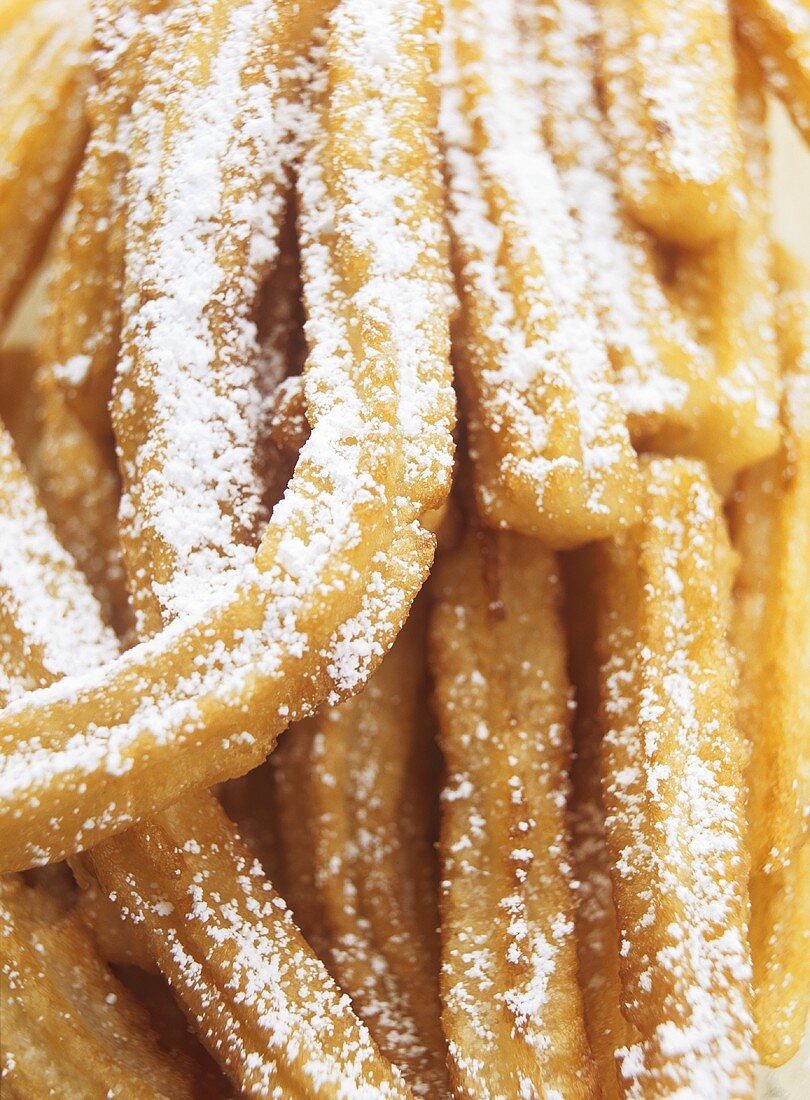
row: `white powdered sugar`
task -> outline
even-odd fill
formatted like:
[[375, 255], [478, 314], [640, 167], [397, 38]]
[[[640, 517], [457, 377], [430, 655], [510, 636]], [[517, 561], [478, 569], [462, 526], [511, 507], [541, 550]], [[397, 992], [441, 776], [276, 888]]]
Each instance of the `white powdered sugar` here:
[[[540, 509], [552, 470], [580, 471], [586, 486], [586, 508], [595, 513], [606, 510], [601, 497], [605, 473], [619, 462], [629, 443], [611, 382], [610, 364], [589, 299], [587, 273], [579, 259], [581, 242], [555, 167], [540, 135], [537, 57], [519, 27], [519, 4], [487, 5], [476, 0], [448, 13], [443, 50], [442, 126], [447, 160], [451, 223], [463, 297], [476, 296], [465, 308], [482, 319], [484, 345], [476, 347], [474, 335], [462, 349], [479, 393], [475, 415], [485, 433], [508, 439], [502, 461], [504, 470], [532, 485]], [[555, 418], [563, 418], [573, 437], [564, 453], [557, 453], [553, 442]], [[472, 330], [477, 320], [471, 317], [465, 329]]]

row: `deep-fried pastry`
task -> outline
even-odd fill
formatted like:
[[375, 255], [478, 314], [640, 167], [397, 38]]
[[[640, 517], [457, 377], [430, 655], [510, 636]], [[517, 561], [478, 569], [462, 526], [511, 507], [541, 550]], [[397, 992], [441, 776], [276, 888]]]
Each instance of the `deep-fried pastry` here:
[[145, 65], [162, 27], [162, 12], [168, 0], [91, 0], [94, 19], [93, 85], [87, 102], [91, 131], [83, 161], [54, 248], [39, 350], [42, 365], [39, 378], [42, 432], [37, 464], [37, 485], [60, 540], [89, 578], [108, 618], [122, 634], [131, 626], [118, 534], [119, 479], [108, 410], [112, 379], [119, 352], [126, 227], [126, 184], [132, 128], [131, 107], [143, 84]]
[[753, 1095], [753, 1033], [750, 954], [747, 939], [747, 873], [743, 771], [746, 753], [733, 714], [734, 678], [728, 637], [733, 560], [718, 499], [701, 463], [653, 458], [644, 465], [646, 488], [642, 523], [632, 531], [597, 546], [594, 551], [598, 600], [598, 648], [601, 665], [602, 757], [605, 828], [620, 935], [621, 1010], [638, 1032], [638, 1039], [618, 1053], [626, 1097], [694, 1095], [736, 1099]]
[[589, 299], [586, 274], [579, 259], [579, 240], [554, 165], [540, 135], [531, 43], [521, 37], [515, 3], [488, 4], [482, 0], [454, 0], [448, 6], [445, 36], [442, 123], [447, 169], [453, 252], [461, 304], [454, 345], [459, 380], [464, 391], [477, 503], [485, 522], [541, 536], [552, 545], [574, 544], [609, 533], [634, 519], [637, 490], [636, 462], [612, 380], [608, 358]]
[[[211, 795], [189, 796], [170, 811], [97, 848], [84, 859], [143, 940], [141, 944], [171, 983], [202, 1039], [222, 1061], [241, 1089], [266, 1096], [274, 1082], [285, 1081], [285, 1096], [311, 1096], [340, 1082], [371, 1083], [384, 1095], [405, 1096], [407, 1091], [383, 1058], [293, 924], [285, 908]], [[92, 661], [115, 643], [85, 582], [54, 538], [5, 434], [1, 436], [0, 485], [4, 544], [18, 548], [16, 556], [5, 555], [0, 580], [4, 635], [2, 688], [6, 695], [73, 671], [75, 665]], [[42, 624], [61, 623], [63, 632], [36, 633]], [[233, 984], [233, 972], [241, 966], [246, 980]], [[190, 916], [199, 918], [199, 933], [187, 927]], [[126, 944], [127, 962], [139, 959]], [[323, 1018], [332, 1020], [333, 1030], [323, 1027]]]
[[778, 1066], [792, 1056], [802, 1040], [810, 996], [810, 846], [806, 829], [810, 804], [810, 748], [807, 735], [810, 716], [810, 680], [798, 670], [810, 668], [810, 599], [808, 595], [810, 531], [810, 272], [780, 249], [778, 315], [784, 390], [782, 405], [783, 440], [778, 455], [742, 473], [730, 509], [733, 541], [742, 558], [735, 591], [734, 639], [740, 658], [740, 726], [752, 744], [749, 768], [749, 844], [751, 852], [751, 941], [759, 1054], [765, 1063]]
[[[326, 708], [286, 736], [295, 741], [293, 754], [282, 744], [282, 780], [294, 790], [296, 813], [281, 817], [280, 842], [294, 853], [308, 846], [311, 869], [310, 896], [318, 914], [308, 918], [317, 927], [324, 960], [382, 1050], [402, 1071], [416, 1096], [447, 1095], [446, 1052], [439, 1022], [435, 896], [436, 889], [425, 801], [430, 790], [427, 766], [431, 731], [425, 721], [424, 617], [415, 612], [378, 670], [358, 696], [338, 706]], [[305, 914], [311, 908], [304, 897]]]
[[577, 971], [573, 895], [565, 811], [569, 760], [569, 695], [562, 624], [559, 617], [560, 581], [552, 554], [532, 540], [512, 533], [477, 533], [469, 529], [458, 548], [437, 563], [431, 649], [441, 740], [448, 778], [442, 798], [441, 852], [442, 1020], [449, 1047], [452, 1082], [457, 1096], [505, 1100], [520, 1096], [596, 1097], [598, 1088], [585, 1032]]
[[[242, 773], [265, 756], [279, 730], [330, 694], [336, 699], [358, 688], [390, 644], [427, 569], [434, 543], [417, 518], [446, 494], [452, 459], [446, 280], [441, 270], [439, 192], [434, 162], [395, 139], [394, 106], [398, 128], [407, 124], [431, 148], [430, 53], [423, 48], [437, 17], [432, 5], [399, 4], [388, 20], [366, 22], [366, 6], [348, 0], [338, 9], [327, 45], [327, 68], [342, 74], [331, 95], [322, 97], [302, 172], [300, 219], [312, 343], [306, 382], [312, 431], [283, 500], [275, 509], [254, 560], [238, 577], [224, 577], [220, 587], [185, 585], [191, 605], [174, 625], [109, 665], [16, 702], [0, 719], [3, 759], [0, 771], [0, 833], [6, 869], [57, 858], [175, 800], [183, 791]], [[189, 500], [177, 511], [189, 453], [160, 470], [134, 451], [138, 437], [133, 424], [127, 463], [145, 463], [136, 503], [155, 506], [138, 533], [154, 532], [154, 592], [167, 581], [175, 551], [161, 550], [166, 532], [184, 539], [187, 551], [200, 544], [200, 517]], [[170, 271], [182, 282], [189, 263], [175, 243], [161, 259], [166, 308], [179, 301]], [[351, 159], [368, 127], [374, 127], [373, 156], [358, 177]], [[253, 0], [248, 10], [280, 48], [299, 26], [268, 29]], [[163, 299], [152, 282], [139, 293], [140, 307], [150, 316]], [[148, 349], [138, 343], [139, 385], [154, 384]], [[245, 45], [253, 33], [241, 19], [217, 29]], [[143, 224], [137, 238], [147, 257], [165, 244]], [[233, 315], [206, 316], [216, 348]], [[157, 413], [153, 444], [165, 433], [177, 447], [182, 437]], [[373, 196], [402, 190], [400, 216]], [[364, 51], [387, 59], [385, 65], [368, 68], [357, 62]], [[363, 347], [352, 347], [345, 334], [356, 326], [366, 334]], [[144, 416], [152, 396], [167, 394], [163, 386], [139, 394]], [[162, 593], [178, 611], [183, 592]], [[182, 174], [183, 142], [177, 142], [175, 169]], [[13, 824], [25, 812], [24, 834]], [[182, 348], [199, 347], [186, 333]], [[174, 370], [161, 356], [161, 369]]]
[[706, 460], [718, 485], [726, 490], [735, 472], [772, 454], [778, 445], [778, 356], [774, 321], [775, 287], [773, 278], [768, 183], [768, 141], [766, 127], [766, 105], [759, 75], [749, 52], [742, 45], [738, 51], [738, 112], [745, 150], [744, 209], [732, 233], [700, 252], [681, 252], [676, 262], [676, 283], [681, 299], [715, 358], [719, 378], [714, 398], [692, 437], [680, 441], [685, 450]]
[[595, 84], [595, 43], [599, 26], [593, 4], [587, 0], [549, 0], [530, 9], [539, 61], [539, 109], [547, 139], [580, 229], [581, 256], [587, 268], [589, 288], [604, 334], [633, 441], [646, 446], [676, 450], [683, 435], [694, 427], [711, 398], [716, 376], [711, 355], [699, 344], [680, 305], [668, 295], [658, 276], [653, 239], [632, 219], [619, 194], [616, 154], [605, 134], [606, 125]]
[[769, 88], [783, 101], [805, 140], [810, 144], [810, 6], [806, 0], [734, 0], [734, 7], [741, 31], [755, 52], [765, 74]]
[[0, 172], [0, 322], [2, 329], [21, 290], [42, 256], [50, 231], [66, 196], [86, 139], [85, 99], [89, 75], [87, 63], [90, 29], [86, 0], [38, 0], [28, 7], [23, 18], [12, 18], [13, 12], [7, 12], [11, 24], [0, 36], [0, 147], [3, 151]]
[[200, 1032], [200, 1038], [247, 1095], [297, 1098], [366, 1095], [406, 1098], [410, 1093], [395, 1070], [381, 1057], [364, 1026], [354, 1017], [348, 997], [341, 993], [303, 940], [288, 911], [211, 796], [203, 792], [189, 796], [158, 817], [94, 848], [88, 857], [103, 886], [132, 922]]
[[615, 1052], [637, 1040], [637, 1033], [621, 1011], [621, 989], [618, 928], [610, 875], [610, 859], [605, 840], [605, 815], [601, 789], [599, 699], [599, 666], [596, 654], [596, 614], [597, 600], [590, 547], [560, 557], [565, 589], [565, 615], [569, 673], [573, 685], [576, 710], [573, 726], [573, 757], [569, 811], [573, 875], [578, 884], [575, 920], [580, 981], [587, 1035], [599, 1075], [599, 1082], [604, 1100], [619, 1100], [623, 1096]]
[[598, 0], [602, 31], [599, 52], [607, 112], [617, 152], [623, 195], [636, 218], [662, 238], [687, 247], [701, 247], [731, 231], [736, 216], [735, 203], [742, 156], [734, 100], [735, 67], [730, 10], [725, 0]]
[[46, 890], [24, 886], [18, 875], [0, 878], [0, 956], [2, 1031], [2, 1094], [10, 1100], [39, 1100], [46, 1097], [69, 1097], [79, 1100], [99, 1100], [103, 1097], [188, 1098], [194, 1097], [192, 1068], [177, 1056], [170, 1058], [160, 1050], [144, 1011], [112, 974], [98, 954], [91, 934], [76, 913], [55, 911]]

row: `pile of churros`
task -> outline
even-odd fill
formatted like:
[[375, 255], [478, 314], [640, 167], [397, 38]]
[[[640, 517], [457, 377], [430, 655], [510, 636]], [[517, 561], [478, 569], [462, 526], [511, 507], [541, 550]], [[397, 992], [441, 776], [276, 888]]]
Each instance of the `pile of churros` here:
[[[135, 1098], [571, 1100], [742, 1100], [755, 1094], [757, 1065], [782, 1066], [803, 1042], [810, 978], [810, 271], [771, 235], [767, 100], [777, 96], [810, 142], [810, 1], [793, 0], [0, 0], [0, 1036], [4, 1098]], [[36, 324], [18, 320], [38, 300]]]

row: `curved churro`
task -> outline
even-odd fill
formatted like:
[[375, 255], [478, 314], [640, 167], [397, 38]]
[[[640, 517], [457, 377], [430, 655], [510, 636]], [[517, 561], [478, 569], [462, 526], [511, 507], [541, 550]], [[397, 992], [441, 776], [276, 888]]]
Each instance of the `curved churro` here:
[[734, 7], [740, 30], [754, 51], [766, 77], [769, 88], [782, 100], [806, 142], [810, 142], [810, 6], [806, 0], [735, 0]]
[[38, 0], [27, 8], [24, 18], [13, 18], [13, 12], [7, 11], [10, 25], [0, 39], [0, 146], [3, 150], [0, 177], [0, 323], [2, 329], [23, 287], [42, 256], [53, 225], [70, 187], [86, 138], [85, 99], [89, 77], [87, 60], [90, 32], [87, 4], [82, 0]]
[[602, 30], [599, 53], [608, 117], [616, 145], [623, 195], [636, 218], [664, 239], [688, 247], [701, 247], [731, 231], [736, 216], [735, 201], [743, 157], [733, 94], [735, 69], [731, 17], [726, 0], [599, 0]]
[[[281, 781], [295, 797], [296, 812], [279, 816], [281, 846], [288, 861], [298, 863], [302, 849], [309, 849], [309, 890], [302, 899], [304, 920], [315, 927], [325, 961], [381, 1048], [403, 1072], [415, 1095], [432, 1097], [447, 1094], [446, 1055], [439, 1019], [435, 894], [425, 801], [430, 731], [425, 721], [424, 619], [418, 612], [408, 623], [378, 670], [358, 696], [336, 707], [326, 708], [288, 735], [296, 744], [281, 744]], [[304, 893], [305, 883], [297, 882], [292, 891], [294, 899]], [[277, 768], [275, 752], [270, 765]]]
[[151, 1098], [192, 1098], [195, 1094], [192, 1067], [161, 1050], [143, 1009], [106, 967], [97, 952], [91, 933], [74, 912], [56, 910], [44, 889], [25, 886], [17, 875], [0, 878], [0, 918], [2, 1034], [2, 1092], [12, 1100], [67, 1096], [89, 1100], [112, 1095]]
[[810, 543], [810, 272], [779, 249], [777, 269], [779, 274], [778, 319], [784, 390], [782, 405], [783, 440], [778, 455], [743, 473], [738, 481], [731, 508], [732, 536], [742, 558], [735, 594], [734, 638], [741, 665], [741, 728], [752, 744], [749, 768], [749, 844], [751, 851], [751, 938], [759, 1054], [768, 1065], [780, 1065], [793, 1055], [802, 1040], [810, 996], [810, 975], [807, 961], [810, 942], [810, 846], [806, 829], [810, 798], [810, 757], [807, 732], [810, 698], [807, 677], [795, 673], [810, 664], [810, 603], [808, 599], [808, 547]]
[[[447, 299], [439, 242], [441, 232], [435, 164], [398, 139], [407, 124], [431, 148], [430, 40], [435, 12], [413, 0], [382, 20], [348, 2], [338, 8], [327, 43], [327, 72], [340, 69], [343, 79], [330, 95], [319, 93], [318, 116], [302, 170], [300, 215], [312, 346], [305, 380], [313, 429], [284, 498], [274, 511], [254, 560], [238, 577], [224, 577], [219, 591], [187, 587], [193, 606], [170, 627], [100, 670], [55, 685], [9, 708], [0, 720], [3, 756], [0, 790], [4, 862], [8, 868], [57, 858], [175, 800], [182, 791], [246, 771], [266, 754], [279, 730], [331, 692], [334, 698], [357, 689], [390, 643], [431, 559], [433, 539], [419, 526], [418, 517], [445, 495], [452, 460], [450, 379], [447, 363]], [[166, 471], [181, 480], [165, 488], [145, 466], [137, 498], [154, 531], [189, 512], [175, 512], [186, 454]], [[350, 153], [370, 126], [374, 127], [373, 157], [359, 174]], [[156, 590], [166, 581], [174, 550], [154, 554]], [[237, 20], [218, 31], [252, 41], [251, 24]], [[151, 315], [164, 299], [143, 288], [139, 307]], [[387, 64], [363, 68], [357, 64], [358, 50], [385, 57]], [[397, 212], [372, 200], [381, 190], [398, 203]], [[148, 354], [138, 351], [142, 385], [149, 381]], [[146, 256], [163, 245], [159, 235], [143, 241]], [[24, 805], [27, 817], [25, 837], [13, 825]], [[347, 338], [356, 327], [366, 335], [362, 349]], [[173, 251], [170, 258], [180, 274], [187, 268], [182, 254]], [[172, 426], [158, 414], [155, 441]], [[258, 0], [244, 0], [252, 17], [260, 19]], [[200, 538], [196, 524], [188, 540]]]
[[[84, 859], [133, 926], [138, 941], [170, 981], [201, 1038], [221, 1061], [242, 1090], [263, 1096], [281, 1080], [288, 1096], [331, 1095], [338, 1082], [347, 1088], [377, 1087], [382, 1095], [407, 1096], [407, 1091], [373, 1045], [368, 1035], [295, 928], [285, 908], [211, 796], [189, 796], [170, 811], [93, 850]], [[17, 556], [6, 555], [0, 575], [0, 605], [4, 630], [3, 681], [4, 695], [72, 672], [75, 664], [95, 661], [114, 642], [85, 583], [53, 536], [5, 434], [1, 436], [0, 467], [4, 531]], [[122, 961], [141, 961], [126, 941]], [[40, 623], [48, 623], [47, 648], [37, 633]], [[64, 625], [61, 636], [52, 629], [55, 621]], [[234, 984], [235, 970], [245, 977]]]
[[575, 920], [580, 981], [587, 1035], [597, 1068], [604, 1100], [620, 1100], [623, 1094], [615, 1052], [637, 1041], [638, 1034], [620, 1010], [622, 1002], [619, 949], [620, 937], [611, 883], [611, 864], [605, 838], [605, 814], [601, 788], [599, 700], [599, 665], [596, 653], [596, 617], [597, 599], [590, 547], [560, 557], [565, 589], [565, 617], [570, 676], [574, 690], [576, 708], [573, 726], [573, 757], [569, 811], [573, 873], [578, 886]]
[[540, 109], [544, 130], [567, 196], [579, 225], [582, 256], [587, 268], [590, 292], [603, 330], [622, 403], [634, 442], [645, 446], [677, 450], [685, 433], [695, 425], [710, 401], [716, 381], [712, 356], [699, 344], [683, 311], [667, 292], [659, 278], [654, 240], [629, 215], [619, 193], [616, 155], [605, 134], [606, 124], [595, 84], [595, 43], [599, 26], [593, 4], [586, 0], [553, 0], [530, 9], [539, 63]]
[[766, 105], [760, 79], [750, 53], [742, 46], [738, 51], [738, 110], [745, 151], [744, 191], [745, 207], [731, 234], [702, 251], [678, 254], [675, 266], [676, 287], [702, 338], [713, 351], [719, 375], [715, 397], [692, 435], [683, 440], [684, 449], [706, 460], [718, 485], [725, 490], [737, 471], [772, 454], [778, 446], [778, 357], [775, 328], [775, 286], [773, 277], [768, 186], [768, 141], [766, 127]]
[[573, 544], [604, 535], [633, 520], [638, 471], [612, 379], [609, 362], [588, 297], [587, 278], [578, 257], [579, 239], [553, 164], [539, 133], [530, 44], [521, 38], [516, 4], [456, 0], [448, 6], [444, 64], [442, 124], [446, 156], [454, 259], [462, 308], [454, 336], [458, 374], [465, 396], [477, 502], [485, 522], [541, 536], [552, 545]]
[[553, 556], [530, 539], [507, 533], [477, 535], [470, 529], [457, 549], [442, 559], [436, 571], [431, 647], [441, 739], [448, 780], [442, 799], [441, 853], [442, 863], [442, 1019], [449, 1046], [451, 1075], [456, 1096], [502, 1099], [519, 1096], [595, 1097], [599, 1092], [586, 1036], [577, 973], [573, 895], [565, 816], [569, 759], [569, 688], [565, 670], [565, 646], [559, 614], [560, 584]]
[[355, 1018], [348, 998], [338, 990], [293, 923], [290, 914], [211, 796], [202, 792], [186, 798], [154, 819], [94, 848], [88, 858], [103, 887], [132, 922], [193, 1020], [203, 1042], [247, 1095], [297, 1098], [374, 1095], [403, 1098], [411, 1095], [394, 1069], [381, 1057], [364, 1026]]
[[750, 956], [746, 933], [748, 856], [745, 848], [744, 749], [733, 715], [734, 676], [727, 636], [733, 563], [719, 502], [700, 463], [655, 458], [644, 465], [646, 484], [643, 519], [636, 529], [595, 548], [603, 730], [602, 768], [606, 835], [621, 944], [622, 1011], [638, 1032], [638, 1039], [618, 1053], [626, 1097], [687, 1093], [731, 1099], [752, 1096], [754, 1059]]

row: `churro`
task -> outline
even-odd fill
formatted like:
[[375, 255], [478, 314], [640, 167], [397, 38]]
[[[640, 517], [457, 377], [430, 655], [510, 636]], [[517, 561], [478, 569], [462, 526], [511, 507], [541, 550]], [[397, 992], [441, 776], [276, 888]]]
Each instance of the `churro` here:
[[706, 460], [720, 488], [729, 489], [735, 472], [774, 453], [779, 441], [778, 408], [778, 357], [775, 328], [775, 285], [773, 276], [768, 187], [768, 141], [766, 129], [766, 105], [759, 75], [749, 52], [741, 45], [738, 51], [738, 111], [745, 149], [744, 191], [745, 209], [730, 234], [701, 252], [680, 252], [675, 263], [675, 282], [682, 301], [716, 360], [718, 379], [714, 398], [691, 437], [681, 442], [685, 450]]
[[576, 231], [554, 165], [539, 132], [529, 43], [519, 33], [517, 4], [491, 5], [478, 0], [454, 0], [448, 6], [444, 48], [442, 127], [446, 154], [452, 239], [461, 307], [455, 335], [456, 364], [465, 400], [477, 503], [485, 522], [540, 536], [553, 545], [573, 544], [609, 533], [634, 519], [637, 487], [636, 463], [588, 292]]
[[560, 583], [553, 555], [532, 540], [512, 533], [481, 533], [469, 529], [458, 548], [438, 562], [435, 580], [431, 646], [441, 743], [448, 777], [442, 800], [441, 850], [442, 1016], [448, 1047], [455, 1096], [499, 1098], [545, 1095], [596, 1097], [598, 1088], [584, 1025], [574, 935], [574, 901], [565, 813], [569, 759], [569, 696], [562, 625], [559, 617]]
[[806, 141], [810, 143], [810, 6], [806, 0], [735, 0], [734, 7], [741, 31], [754, 51], [763, 70], [769, 87], [783, 102], [789, 111], [794, 122]]
[[0, 323], [2, 329], [17, 299], [44, 252], [52, 227], [68, 192], [86, 138], [85, 99], [89, 76], [87, 63], [90, 32], [87, 4], [82, 0], [38, 0], [30, 5], [24, 17], [10, 18], [10, 25], [0, 37], [0, 146], [4, 152], [0, 169]]
[[617, 157], [606, 135], [606, 122], [595, 84], [598, 23], [594, 5], [587, 0], [554, 0], [531, 8], [538, 62], [540, 94], [538, 101], [543, 127], [567, 196], [579, 226], [581, 254], [587, 269], [588, 283], [616, 375], [616, 383], [634, 442], [646, 446], [677, 451], [684, 436], [694, 428], [713, 396], [716, 372], [711, 354], [700, 345], [684, 311], [660, 281], [654, 239], [637, 224], [625, 208], [619, 191]]
[[288, 852], [310, 849], [310, 899], [318, 913], [308, 921], [316, 926], [324, 959], [383, 1051], [402, 1071], [416, 1096], [446, 1095], [445, 1046], [439, 1023], [435, 895], [425, 801], [429, 790], [426, 773], [431, 731], [425, 720], [424, 615], [414, 614], [373, 678], [356, 698], [324, 710], [287, 736], [295, 741], [295, 754], [287, 752], [282, 779], [295, 791], [296, 813], [280, 817], [280, 844]]
[[728, 638], [733, 560], [717, 496], [699, 462], [653, 458], [645, 464], [644, 518], [637, 528], [595, 548], [603, 734], [602, 765], [605, 824], [620, 941], [621, 1010], [639, 1034], [636, 1041], [617, 1052], [626, 1097], [685, 1094], [737, 1098], [752, 1095], [754, 1061], [750, 955], [747, 938], [747, 872], [743, 775], [745, 751], [733, 714], [734, 678]]
[[[441, 269], [439, 191], [436, 164], [397, 138], [405, 122], [431, 146], [431, 52], [424, 49], [436, 12], [413, 1], [377, 23], [359, 1], [340, 6], [327, 41], [324, 73], [340, 70], [342, 79], [331, 94], [320, 93], [301, 172], [300, 219], [311, 345], [306, 381], [311, 433], [283, 499], [273, 512], [252, 564], [222, 577], [220, 586], [185, 584], [189, 605], [171, 627], [107, 665], [19, 700], [0, 717], [3, 757], [0, 784], [0, 832], [6, 869], [59, 858], [175, 800], [184, 791], [242, 773], [265, 757], [280, 729], [330, 695], [335, 700], [359, 687], [389, 646], [430, 563], [434, 539], [419, 526], [418, 517], [446, 494], [452, 459], [446, 277]], [[161, 433], [182, 449], [178, 423], [158, 414], [148, 454], [137, 452], [135, 424], [124, 464], [143, 462], [143, 480], [130, 499], [149, 520], [138, 520], [138, 536], [155, 533], [150, 572], [160, 593], [176, 554], [159, 530], [177, 535], [189, 555], [202, 538], [196, 492], [185, 492], [182, 471], [189, 468], [186, 449], [167, 470], [153, 466]], [[195, 265], [174, 241], [156, 267], [168, 280], [166, 306], [187, 304], [168, 274], [182, 281]], [[352, 168], [352, 151], [371, 125], [375, 128], [374, 156], [360, 176]], [[177, 410], [179, 397], [168, 376], [158, 390], [147, 389], [134, 404], [143, 409], [158, 395]], [[245, 45], [255, 40], [250, 22], [236, 18], [215, 31]], [[215, 540], [234, 526], [214, 498], [201, 513], [213, 522]], [[152, 315], [160, 298], [144, 287], [131, 308]], [[167, 246], [144, 225], [137, 231], [146, 255]], [[148, 350], [137, 347], [139, 383], [153, 385]], [[389, 62], [369, 69], [356, 61], [363, 50], [376, 50]], [[266, 35], [266, 10], [257, 0], [244, 1]], [[373, 198], [402, 190], [400, 214]], [[180, 365], [160, 354], [160, 368], [181, 381]], [[182, 591], [162, 591], [175, 612], [182, 609]], [[346, 334], [355, 328], [368, 334], [363, 347], [352, 346]], [[23, 835], [14, 824], [24, 810], [27, 826]], [[176, 169], [181, 172], [184, 148], [178, 142]], [[233, 543], [240, 568], [246, 555]], [[232, 329], [219, 317], [215, 331]], [[116, 430], [129, 431], [123, 414]], [[322, 186], [327, 168], [333, 189]], [[210, 456], [210, 435], [200, 454]]]
[[635, 217], [662, 238], [689, 248], [703, 246], [731, 231], [736, 216], [735, 199], [743, 159], [734, 98], [735, 61], [732, 40], [732, 20], [726, 0], [599, 0], [598, 9], [601, 18], [600, 59], [607, 114], [616, 147], [623, 195]]
[[744, 472], [737, 484], [730, 511], [733, 541], [742, 558], [735, 593], [734, 639], [741, 659], [740, 726], [752, 745], [748, 771], [752, 922], [751, 931], [758, 1049], [763, 1062], [779, 1066], [793, 1054], [802, 1040], [810, 995], [810, 974], [807, 961], [810, 944], [810, 847], [806, 831], [810, 801], [810, 755], [807, 730], [810, 700], [807, 677], [795, 673], [810, 666], [810, 605], [807, 592], [808, 547], [810, 543], [810, 274], [796, 260], [779, 250], [780, 289], [777, 312], [783, 372], [782, 441], [778, 455]]
[[192, 1067], [176, 1056], [169, 1058], [160, 1048], [143, 1009], [111, 973], [98, 954], [91, 933], [74, 912], [55, 909], [45, 890], [25, 886], [16, 875], [0, 878], [0, 915], [2, 1035], [2, 1092], [12, 1100], [58, 1097], [94, 1098], [113, 1095], [189, 1099], [195, 1095]]

